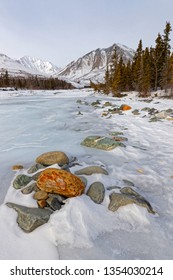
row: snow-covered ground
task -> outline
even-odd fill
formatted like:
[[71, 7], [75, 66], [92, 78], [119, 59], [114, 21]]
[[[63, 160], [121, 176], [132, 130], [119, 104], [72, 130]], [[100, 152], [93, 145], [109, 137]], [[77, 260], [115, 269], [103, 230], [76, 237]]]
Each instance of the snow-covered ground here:
[[[156, 108], [162, 110], [173, 108], [173, 100], [156, 99], [149, 103], [138, 99], [135, 94], [121, 99], [96, 95], [90, 90], [74, 90], [72, 91], [39, 91], [0, 92], [0, 164], [1, 168], [0, 177], [0, 238], [0, 259], [119, 259], [173, 259], [173, 165], [173, 121], [167, 119], [157, 122], [150, 122], [146, 111], [140, 111], [144, 107]], [[18, 226], [16, 222], [17, 213], [5, 205], [6, 202], [15, 202], [22, 205], [31, 206], [36, 206], [36, 202], [32, 199], [32, 195], [23, 196], [20, 191], [13, 188], [11, 182], [16, 174], [11, 168], [15, 164], [22, 164], [26, 170], [33, 164], [36, 157], [45, 152], [54, 150], [63, 151], [70, 157], [76, 156], [81, 165], [101, 165], [108, 170], [109, 176], [97, 174], [90, 176], [87, 187], [93, 182], [100, 180], [107, 187], [112, 185], [123, 186], [123, 179], [129, 180], [134, 183], [134, 189], [146, 198], [156, 211], [156, 215], [149, 214], [146, 209], [133, 204], [119, 208], [119, 210], [113, 213], [107, 209], [110, 191], [106, 191], [105, 199], [101, 205], [97, 205], [86, 195], [69, 199], [63, 208], [52, 215], [48, 223], [38, 228], [31, 233], [24, 233]], [[108, 135], [115, 131], [121, 131], [128, 140], [125, 147], [119, 147], [109, 152], [85, 147], [80, 144], [85, 137], [91, 135]], [[127, 111], [122, 115], [115, 114], [111, 118], [102, 117], [102, 113], [106, 108], [95, 108], [89, 104], [98, 99], [104, 104], [107, 100], [119, 106], [125, 103], [129, 105], [134, 109], [139, 109], [140, 115], [133, 115], [131, 110]], [[88, 102], [89, 105], [76, 103], [78, 99]], [[74, 172], [80, 166], [74, 166], [70, 172]]]

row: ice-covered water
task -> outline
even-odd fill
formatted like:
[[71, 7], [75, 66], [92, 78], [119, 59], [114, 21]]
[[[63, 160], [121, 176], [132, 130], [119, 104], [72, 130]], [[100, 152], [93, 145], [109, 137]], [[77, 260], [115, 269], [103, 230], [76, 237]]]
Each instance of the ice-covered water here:
[[[112, 118], [102, 117], [103, 108], [93, 108], [90, 103], [100, 98], [102, 104], [108, 100], [119, 106], [124, 103], [131, 105], [133, 109], [141, 109], [145, 107], [156, 108], [160, 110], [164, 109], [173, 108], [173, 100], [154, 100], [150, 103], [140, 101], [134, 96], [117, 99], [109, 97], [94, 95], [92, 91], [72, 90], [74, 91], [50, 92], [19, 92], [15, 94], [0, 92], [0, 161], [1, 165], [0, 180], [0, 200], [2, 204], [0, 208], [1, 247], [0, 258], [5, 259], [122, 259], [173, 259], [173, 211], [173, 172], [172, 168], [173, 160], [173, 125], [171, 120], [165, 120], [154, 123], [149, 122], [149, 118], [143, 110], [139, 116], [134, 116], [130, 110], [123, 115], [113, 115]], [[19, 203], [22, 198], [20, 192], [14, 190], [9, 186], [15, 174], [10, 168], [15, 164], [22, 164], [26, 169], [32, 165], [36, 157], [42, 153], [54, 150], [65, 151], [70, 158], [76, 156], [80, 163], [84, 165], [101, 164], [108, 170], [110, 176], [100, 175], [92, 175], [88, 182], [88, 186], [93, 180], [101, 180], [106, 187], [113, 185], [123, 186], [123, 178], [132, 181], [135, 185], [135, 190], [148, 199], [158, 214], [154, 216], [148, 213], [146, 209], [135, 205], [124, 206], [115, 213], [109, 212], [107, 208], [109, 192], [106, 193], [106, 197], [102, 205], [96, 205], [85, 196], [69, 200], [63, 209], [53, 215], [48, 223], [29, 234], [23, 233], [16, 224], [16, 213], [4, 205], [2, 201], [15, 201]], [[109, 152], [84, 147], [79, 144], [87, 135], [106, 135], [114, 131], [121, 131], [128, 140], [126, 148], [121, 147]], [[31, 196], [24, 200], [32, 206]], [[77, 103], [78, 99], [88, 103], [90, 105]]]

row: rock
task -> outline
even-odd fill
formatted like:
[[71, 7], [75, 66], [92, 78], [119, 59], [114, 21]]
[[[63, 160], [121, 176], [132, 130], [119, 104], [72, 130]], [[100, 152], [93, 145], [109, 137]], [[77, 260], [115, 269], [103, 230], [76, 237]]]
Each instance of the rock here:
[[[110, 196], [110, 202], [108, 208], [110, 210], [114, 212], [117, 210], [118, 210], [119, 207], [134, 203], [140, 206], [147, 208], [148, 212], [154, 214], [155, 214], [155, 212], [152, 208], [150, 204], [144, 199], [135, 195], [133, 191], [132, 192], [127, 191], [127, 194], [125, 190], [125, 193], [117, 193], [113, 192]], [[121, 190], [120, 190], [121, 192], [123, 191]], [[130, 189], [129, 187], [128, 189]]]
[[33, 191], [37, 191], [38, 189], [36, 183], [32, 183], [32, 184], [22, 189], [21, 192], [24, 194], [29, 194], [33, 192]]
[[13, 165], [12, 168], [12, 170], [17, 171], [15, 170], [20, 170], [24, 168], [23, 165]]
[[87, 192], [86, 195], [88, 195], [95, 203], [100, 204], [103, 202], [105, 194], [105, 190], [104, 185], [100, 182], [96, 182], [92, 183]]
[[139, 110], [136, 109], [131, 112], [135, 115], [140, 115]]
[[35, 192], [35, 193], [33, 197], [35, 200], [45, 200], [49, 197], [48, 196], [47, 192], [43, 191], [39, 191]]
[[69, 160], [67, 156], [64, 152], [56, 151], [51, 151], [53, 152], [48, 152], [43, 154], [36, 158], [36, 163], [37, 163], [41, 164], [45, 166], [49, 166], [55, 164], [61, 165], [68, 164], [69, 162]]
[[108, 185], [107, 190], [111, 191], [109, 190], [116, 189], [121, 189], [121, 187], [117, 186], [109, 186]]
[[118, 142], [127, 141], [128, 141], [128, 138], [124, 137], [117, 136], [113, 136], [112, 139]]
[[46, 201], [48, 205], [49, 205], [52, 210], [57, 211], [55, 210], [60, 210], [62, 205], [61, 203], [60, 205], [60, 203], [56, 197], [49, 197]]
[[100, 149], [108, 151], [113, 149], [119, 146], [125, 147], [124, 143], [118, 142], [110, 138], [103, 136], [88, 136], [82, 141], [81, 145], [87, 146], [88, 147]]
[[101, 104], [99, 100], [97, 100], [91, 103], [91, 105], [95, 107], [96, 107]]
[[52, 198], [54, 198], [55, 197], [58, 201], [60, 204], [64, 204], [64, 203], [67, 198], [68, 197], [65, 197], [61, 195], [49, 193], [48, 196]]
[[19, 175], [14, 179], [13, 183], [13, 187], [16, 189], [20, 189], [24, 186], [25, 186], [32, 181], [32, 177], [26, 176], [28, 175], [21, 174]]
[[135, 198], [136, 200], [136, 204], [138, 204], [139, 205], [147, 208], [148, 212], [155, 214], [155, 212], [149, 202], [142, 196], [138, 193], [134, 191], [131, 187], [125, 187], [121, 189], [120, 192], [124, 194], [130, 195], [130, 196]]
[[34, 165], [29, 168], [27, 172], [29, 174], [31, 174], [36, 172], [40, 169], [44, 169], [46, 167], [43, 165], [38, 163]]
[[86, 175], [99, 174], [103, 174], [108, 175], [107, 169], [106, 171], [104, 168], [103, 168], [99, 166], [89, 166], [87, 167], [86, 167], [82, 169], [75, 171], [75, 174], [78, 175]]
[[134, 186], [134, 183], [126, 179], [123, 179], [123, 181], [126, 185], [130, 186]]
[[132, 109], [132, 107], [128, 105], [124, 104], [120, 106], [120, 110], [125, 111]]
[[41, 173], [37, 181], [37, 185], [39, 189], [49, 193], [54, 193], [62, 195], [68, 197], [74, 197], [80, 195], [84, 192], [85, 186], [83, 182], [76, 176], [75, 175], [64, 170], [60, 170], [55, 168], [48, 168], [41, 172]]
[[156, 118], [163, 119], [167, 118], [169, 116], [167, 112], [166, 111], [162, 111], [156, 114], [155, 115]]
[[52, 211], [48, 209], [34, 208], [24, 206], [9, 202], [5, 204], [11, 208], [12, 208], [18, 213], [17, 222], [20, 228], [24, 231], [28, 233], [33, 231], [34, 230], [38, 227], [48, 222], [49, 218], [52, 213]]
[[104, 107], [111, 106], [112, 106], [112, 103], [108, 101], [103, 104]]
[[123, 132], [116, 131], [114, 132], [110, 132], [109, 135], [114, 136], [124, 135], [123, 134]]
[[39, 171], [32, 176], [32, 180], [37, 181], [37, 180], [42, 172], [43, 171]]
[[48, 205], [47, 204], [46, 200], [38, 200], [37, 203], [40, 208], [44, 208]]

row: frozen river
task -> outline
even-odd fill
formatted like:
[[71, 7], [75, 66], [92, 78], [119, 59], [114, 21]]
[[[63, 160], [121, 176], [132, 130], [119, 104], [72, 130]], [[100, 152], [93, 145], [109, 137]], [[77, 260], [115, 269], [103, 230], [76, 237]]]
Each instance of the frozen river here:
[[[0, 92], [0, 164], [1, 168], [0, 175], [0, 225], [3, 243], [1, 245], [0, 259], [112, 259], [173, 259], [173, 211], [173, 178], [173, 172], [172, 168], [173, 162], [173, 130], [172, 121], [166, 120], [154, 123], [149, 122], [149, 119], [141, 109], [148, 106], [160, 110], [173, 108], [173, 100], [154, 100], [150, 103], [140, 101], [134, 96], [117, 99], [94, 94], [92, 91], [72, 90], [74, 91], [42, 92], [20, 92], [14, 93]], [[67, 154], [69, 158], [77, 157], [79, 162], [89, 165], [103, 165], [108, 171], [110, 175], [106, 178], [102, 178], [106, 187], [112, 184], [122, 184], [122, 179], [127, 179], [133, 182], [137, 191], [149, 200], [158, 215], [154, 216], [150, 214], [142, 207], [130, 205], [120, 209], [112, 216], [105, 207], [108, 202], [108, 193], [103, 206], [99, 208], [83, 197], [73, 199], [44, 226], [27, 235], [20, 230], [15, 222], [16, 214], [4, 205], [2, 201], [12, 201], [16, 192], [9, 187], [15, 174], [11, 167], [16, 164], [22, 164], [26, 169], [33, 165], [36, 157], [45, 152], [54, 150], [63, 151]], [[109, 152], [84, 147], [79, 145], [85, 137], [91, 135], [107, 135], [114, 131], [121, 131], [128, 140], [126, 148], [118, 148]], [[95, 108], [90, 104], [98, 99], [102, 104], [107, 100], [119, 106], [124, 103], [131, 105], [133, 109], [139, 109], [140, 115], [136, 116], [130, 111], [122, 115], [114, 115], [110, 118], [102, 117], [103, 110], [107, 108]], [[75, 218], [77, 214], [80, 208], [80, 219], [76, 228]], [[58, 226], [63, 218], [62, 229]], [[83, 240], [80, 246], [78, 246], [78, 239]], [[49, 231], [50, 241], [45, 237]], [[44, 242], [44, 250], [39, 250]], [[82, 104], [78, 103], [78, 99], [82, 99]], [[95, 227], [95, 220], [99, 226]], [[71, 231], [69, 239], [69, 227]], [[101, 179], [96, 176], [95, 180]]]

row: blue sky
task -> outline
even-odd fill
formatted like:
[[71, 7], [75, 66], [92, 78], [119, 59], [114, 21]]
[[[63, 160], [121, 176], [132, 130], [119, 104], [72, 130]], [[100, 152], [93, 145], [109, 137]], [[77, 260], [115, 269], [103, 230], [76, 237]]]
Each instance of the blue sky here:
[[[158, 32], [162, 34], [165, 27], [166, 21], [170, 21], [173, 29], [173, 0], [78, 0], [0, 0], [0, 53], [4, 53], [13, 58], [17, 58], [28, 55], [48, 60], [59, 66], [63, 66], [92, 50], [99, 48], [108, 47], [115, 43], [120, 43], [130, 47], [136, 49], [140, 39], [142, 39], [144, 47], [154, 45]], [[171, 34], [171, 44], [173, 47], [173, 31]]]

